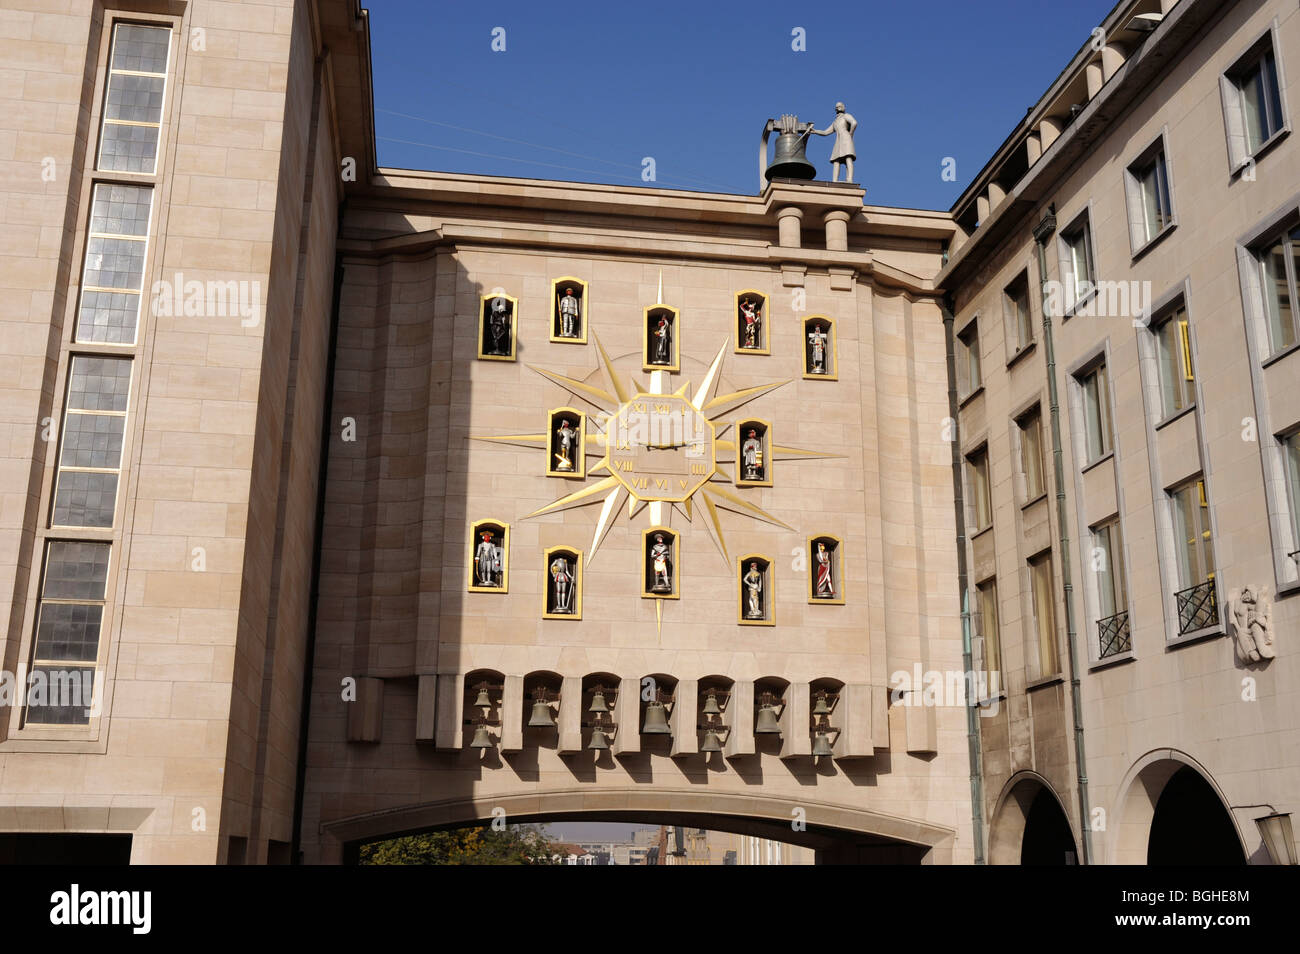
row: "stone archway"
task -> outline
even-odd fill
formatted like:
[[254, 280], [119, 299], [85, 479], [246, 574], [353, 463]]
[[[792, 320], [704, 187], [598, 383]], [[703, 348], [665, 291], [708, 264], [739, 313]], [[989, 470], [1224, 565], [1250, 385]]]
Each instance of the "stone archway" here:
[[[802, 802], [795, 805], [790, 799], [754, 794], [733, 794], [657, 788], [601, 792], [565, 790], [531, 792], [512, 796], [489, 796], [415, 805], [341, 819], [322, 826], [322, 859], [325, 863], [349, 862], [360, 843], [422, 831], [490, 822], [494, 809], [504, 809], [510, 822], [523, 823], [569, 820], [654, 821], [670, 817], [677, 824], [755, 835], [815, 848], [820, 863], [951, 863], [954, 831], [878, 812]], [[795, 808], [801, 811], [799, 829], [793, 826]]]
[[1182, 752], [1170, 748], [1149, 753], [1132, 766], [1121, 788], [1113, 839], [1112, 862], [1120, 864], [1245, 864], [1242, 837], [1223, 795], [1205, 768]]
[[1049, 782], [1041, 776], [1031, 772], [1022, 772], [1008, 780], [998, 801], [989, 830], [989, 864], [1013, 864], [1041, 865], [1078, 863], [1077, 843], [1064, 806]]

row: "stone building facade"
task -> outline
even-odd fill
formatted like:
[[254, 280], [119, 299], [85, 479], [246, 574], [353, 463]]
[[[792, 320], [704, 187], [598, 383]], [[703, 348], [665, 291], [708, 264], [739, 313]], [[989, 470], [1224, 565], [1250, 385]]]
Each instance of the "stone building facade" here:
[[[0, 0], [0, 47], [10, 79], [0, 123], [6, 241], [0, 339], [7, 375], [0, 512], [4, 671], [29, 688], [0, 717], [0, 857], [219, 863], [349, 862], [364, 841], [458, 823], [586, 818], [674, 824], [796, 842], [824, 861], [1144, 860], [1168, 841], [1168, 805], [1221, 805], [1240, 853], [1266, 860], [1254, 817], [1288, 813], [1296, 779], [1295, 560], [1294, 354], [1254, 268], [1294, 225], [1297, 162], [1288, 134], [1300, 18], [1285, 3], [1136, 0], [1111, 11], [1103, 49], [1085, 47], [949, 213], [872, 206], [858, 185], [778, 180], [751, 196], [384, 169], [375, 164], [368, 16], [356, 0]], [[1153, 306], [1126, 317], [1097, 317], [1068, 297], [1047, 333], [1039, 304], [1052, 281], [1083, 297], [1090, 279], [1151, 282]], [[1012, 477], [1032, 434], [1036, 406], [1041, 473]], [[971, 661], [996, 681], [967, 706]], [[1060, 428], [1053, 427], [1047, 359], [1054, 347]], [[1164, 414], [1165, 385], [1184, 403]], [[661, 418], [686, 431], [654, 437]], [[1059, 428], [1062, 482], [1050, 452]]]

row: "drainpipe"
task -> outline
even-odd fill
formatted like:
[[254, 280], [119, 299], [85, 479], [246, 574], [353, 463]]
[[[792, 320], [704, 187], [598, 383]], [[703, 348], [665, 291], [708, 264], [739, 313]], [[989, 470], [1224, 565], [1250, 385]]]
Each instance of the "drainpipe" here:
[[[317, 492], [310, 591], [307, 613], [302, 687], [290, 854], [291, 865], [301, 864], [302, 823], [303, 819], [313, 676], [322, 556], [326, 484], [332, 428], [332, 409], [341, 295], [344, 277], [342, 253], [336, 252], [328, 347], [322, 397], [323, 408], [317, 476]], [[344, 202], [339, 202], [336, 235], [342, 233]]]
[[1067, 646], [1074, 730], [1077, 787], [1080, 817], [1080, 830], [1083, 864], [1092, 864], [1091, 831], [1080, 680], [1078, 674], [1076, 636], [1064, 477], [1064, 469], [1051, 313], [1047, 305], [1047, 279], [1046, 244], [1057, 228], [1053, 204], [1040, 223], [1034, 228], [1040, 283], [1040, 296], [1043, 324], [1043, 340], [1049, 398], [1060, 557], [1067, 628]]
[[959, 591], [961, 595], [963, 663], [967, 675], [968, 697], [965, 705], [968, 735], [974, 864], [985, 865], [983, 823], [982, 753], [979, 733], [978, 694], [973, 691], [976, 684], [974, 675], [968, 586], [963, 484], [957, 424], [958, 418], [958, 398], [956, 380], [954, 317], [951, 296], [945, 296], [941, 304], [945, 333], [949, 415], [953, 430], [950, 441], [954, 495]]

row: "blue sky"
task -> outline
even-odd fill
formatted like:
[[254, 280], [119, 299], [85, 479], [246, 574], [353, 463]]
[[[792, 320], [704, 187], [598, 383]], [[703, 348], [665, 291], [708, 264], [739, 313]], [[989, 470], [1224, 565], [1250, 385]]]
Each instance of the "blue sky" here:
[[[1113, 0], [1032, 0], [822, 3], [655, 0], [651, 2], [448, 3], [437, 0], [369, 0], [379, 163], [384, 166], [753, 194], [757, 191], [757, 147], [765, 120], [789, 111], [826, 128], [840, 99], [857, 120], [855, 180], [865, 186], [869, 204], [947, 209], [1113, 6]], [[811, 137], [808, 152], [821, 178], [829, 179], [830, 137]], [[942, 161], [956, 158], [956, 182], [941, 180]], [[656, 182], [642, 181], [643, 158], [654, 158]], [[806, 52], [792, 50], [793, 29], [806, 33]], [[504, 28], [505, 52], [493, 52], [493, 30]]]

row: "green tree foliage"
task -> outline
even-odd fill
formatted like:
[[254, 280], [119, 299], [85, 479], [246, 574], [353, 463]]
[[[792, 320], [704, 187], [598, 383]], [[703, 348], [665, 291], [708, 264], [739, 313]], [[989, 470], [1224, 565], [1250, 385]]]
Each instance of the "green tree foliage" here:
[[555, 864], [552, 858], [557, 846], [541, 827], [530, 825], [511, 825], [502, 830], [478, 827], [424, 833], [363, 845], [359, 854], [362, 865], [522, 865]]

